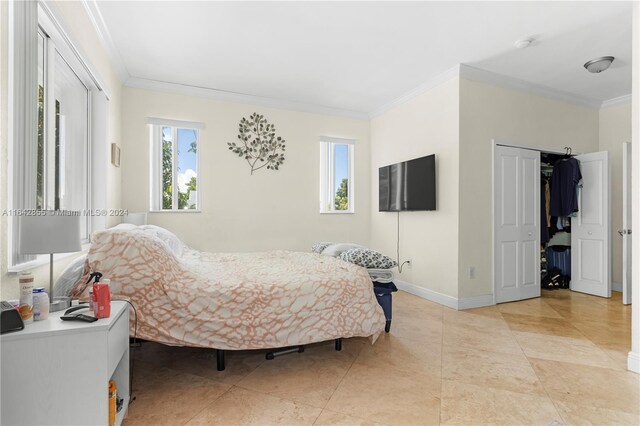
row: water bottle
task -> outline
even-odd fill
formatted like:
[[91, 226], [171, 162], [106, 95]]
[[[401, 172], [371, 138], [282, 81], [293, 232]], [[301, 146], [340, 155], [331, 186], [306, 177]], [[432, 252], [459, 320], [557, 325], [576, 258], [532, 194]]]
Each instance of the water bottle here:
[[34, 278], [32, 274], [28, 273], [22, 273], [19, 275], [20, 295], [20, 304], [19, 311], [22, 318], [25, 324], [33, 322], [33, 286]]

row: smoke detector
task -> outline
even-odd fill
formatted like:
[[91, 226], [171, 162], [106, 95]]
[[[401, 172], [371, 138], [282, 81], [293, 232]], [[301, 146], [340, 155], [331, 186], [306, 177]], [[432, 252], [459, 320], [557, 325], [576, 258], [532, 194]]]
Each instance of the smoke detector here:
[[615, 58], [612, 56], [605, 56], [591, 60], [584, 64], [584, 67], [591, 73], [599, 73], [604, 71], [608, 69], [614, 60]]
[[534, 40], [533, 38], [527, 37], [529, 38], [525, 38], [518, 40], [514, 43], [515, 47], [519, 49], [523, 49], [526, 48], [530, 46]]

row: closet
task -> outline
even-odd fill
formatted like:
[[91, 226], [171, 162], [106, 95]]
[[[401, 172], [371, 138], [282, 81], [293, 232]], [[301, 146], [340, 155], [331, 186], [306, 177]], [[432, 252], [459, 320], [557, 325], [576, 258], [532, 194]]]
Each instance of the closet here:
[[[494, 212], [494, 242], [493, 246], [494, 270], [494, 293], [496, 303], [520, 300], [540, 296], [543, 271], [549, 272], [549, 262], [555, 268], [558, 263], [563, 263], [559, 269], [569, 276], [568, 287], [572, 290], [610, 298], [611, 287], [610, 270], [610, 216], [608, 152], [600, 152], [568, 156], [568, 152], [515, 146], [494, 142], [494, 186], [493, 190]], [[578, 161], [582, 177], [580, 190], [576, 194], [577, 213], [571, 219], [556, 225], [563, 233], [557, 233], [548, 241], [544, 241], [542, 224], [547, 225], [544, 195], [545, 174], [553, 172], [554, 155], [556, 161], [571, 157]]]
[[582, 182], [579, 163], [571, 154], [571, 148], [566, 146], [564, 155], [544, 152], [540, 152], [541, 188], [541, 220], [540, 231], [541, 265], [541, 288], [552, 290], [570, 288], [571, 272], [571, 221], [578, 211], [577, 198]]

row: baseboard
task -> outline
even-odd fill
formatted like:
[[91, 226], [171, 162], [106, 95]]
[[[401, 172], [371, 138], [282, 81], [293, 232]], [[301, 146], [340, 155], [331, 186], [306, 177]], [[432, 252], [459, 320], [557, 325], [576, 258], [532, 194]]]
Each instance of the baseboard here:
[[482, 307], [491, 306], [495, 305], [493, 293], [488, 295], [474, 296], [476, 297], [458, 298], [458, 310], [462, 310]]
[[612, 281], [611, 286], [612, 291], [621, 292], [622, 292], [622, 283], [618, 282], [613, 282]]
[[400, 280], [394, 279], [394, 282], [399, 289], [407, 292], [422, 298], [448, 307], [454, 309], [458, 310], [458, 299], [454, 297], [440, 293]]
[[422, 298], [448, 307], [453, 309], [460, 310], [475, 308], [494, 305], [493, 294], [459, 299], [451, 296], [436, 292], [432, 290], [417, 286], [402, 280], [393, 280], [399, 289]]
[[640, 374], [640, 353], [630, 352], [628, 354], [628, 362], [627, 366], [628, 370], [635, 372]]

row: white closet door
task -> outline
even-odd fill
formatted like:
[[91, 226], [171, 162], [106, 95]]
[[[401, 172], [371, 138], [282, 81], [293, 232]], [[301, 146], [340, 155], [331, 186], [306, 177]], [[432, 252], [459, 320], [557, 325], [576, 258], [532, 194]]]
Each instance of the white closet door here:
[[580, 162], [582, 178], [582, 186], [578, 198], [579, 210], [576, 218], [572, 219], [571, 227], [572, 267], [571, 290], [604, 297], [611, 297], [610, 244], [610, 234], [609, 169], [608, 152], [597, 152], [575, 156]]
[[540, 253], [539, 249], [540, 215], [540, 175], [539, 152], [511, 147], [496, 146], [494, 162], [494, 226], [495, 232], [494, 259], [495, 298], [497, 303], [519, 300], [540, 296]]

